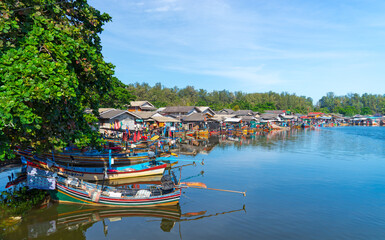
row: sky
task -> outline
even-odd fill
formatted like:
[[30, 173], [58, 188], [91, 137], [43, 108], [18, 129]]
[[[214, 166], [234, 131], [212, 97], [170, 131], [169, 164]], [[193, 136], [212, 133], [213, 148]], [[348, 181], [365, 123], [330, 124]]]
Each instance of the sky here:
[[337, 95], [356, 93], [385, 94], [385, 1], [379, 0], [211, 0], [89, 0], [89, 4], [112, 17], [112, 22], [107, 23], [101, 36], [105, 60], [116, 65], [115, 74], [124, 84], [137, 83], [147, 83], [153, 85], [159, 82], [166, 87], [180, 87], [193, 86], [197, 89], [240, 91], [247, 93], [272, 91], [294, 93], [299, 96], [311, 97], [315, 103], [328, 92], [333, 92]]

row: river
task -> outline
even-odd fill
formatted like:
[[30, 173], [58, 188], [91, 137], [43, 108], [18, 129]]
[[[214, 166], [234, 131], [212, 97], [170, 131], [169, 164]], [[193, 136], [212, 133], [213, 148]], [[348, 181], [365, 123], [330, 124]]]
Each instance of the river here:
[[[322, 128], [317, 130], [281, 132], [233, 141], [222, 139], [214, 139], [218, 144], [208, 151], [186, 159], [204, 160], [204, 165], [185, 167], [182, 171], [182, 180], [203, 182], [212, 188], [246, 191], [246, 198], [242, 194], [196, 189], [185, 189], [180, 201], [180, 205], [176, 207], [144, 209], [131, 209], [87, 208], [83, 206], [56, 204], [40, 209], [33, 210], [24, 217], [21, 223], [9, 229], [3, 229], [1, 235], [5, 239], [145, 239], [311, 239], [384, 239], [385, 230], [385, 128], [377, 127], [343, 127], [339, 128]], [[1, 184], [5, 184], [5, 175], [10, 172], [0, 173]]]

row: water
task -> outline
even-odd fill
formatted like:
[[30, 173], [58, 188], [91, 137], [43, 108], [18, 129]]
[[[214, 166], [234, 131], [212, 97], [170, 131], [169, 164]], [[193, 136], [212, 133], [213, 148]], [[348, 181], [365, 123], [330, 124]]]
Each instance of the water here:
[[[246, 198], [240, 194], [194, 189], [185, 189], [178, 208], [155, 208], [150, 210], [92, 209], [79, 206], [56, 205], [33, 211], [26, 216], [21, 223], [3, 233], [4, 239], [26, 239], [30, 238], [49, 239], [171, 239], [383, 239], [385, 232], [385, 128], [375, 127], [347, 127], [343, 128], [327, 128], [311, 131], [296, 131], [272, 134], [234, 142], [222, 141], [207, 154], [199, 154], [192, 158], [198, 160], [204, 159], [205, 164], [183, 169], [182, 178], [193, 177], [187, 181], [198, 181], [206, 183], [208, 187], [247, 191]], [[198, 174], [204, 170], [203, 176]]]

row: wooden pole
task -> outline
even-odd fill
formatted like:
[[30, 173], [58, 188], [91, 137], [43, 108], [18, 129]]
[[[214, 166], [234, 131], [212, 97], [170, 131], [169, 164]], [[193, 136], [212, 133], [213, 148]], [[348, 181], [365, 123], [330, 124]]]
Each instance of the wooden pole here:
[[[239, 191], [232, 190], [220, 189], [211, 188], [207, 188], [192, 186], [186, 186], [186, 188], [189, 187], [189, 188], [204, 189], [210, 190], [221, 191], [226, 192], [239, 193], [244, 195], [242, 196], [246, 196], [246, 191], [243, 192]], [[185, 186], [180, 186], [183, 187]]]

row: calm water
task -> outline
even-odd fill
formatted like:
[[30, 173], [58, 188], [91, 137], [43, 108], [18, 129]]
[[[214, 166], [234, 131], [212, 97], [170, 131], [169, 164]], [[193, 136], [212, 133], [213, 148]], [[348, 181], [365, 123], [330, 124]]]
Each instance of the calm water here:
[[[193, 189], [186, 189], [181, 199], [179, 207], [130, 210], [131, 209], [91, 209], [77, 206], [55, 205], [48, 208], [37, 210], [27, 215], [19, 225], [7, 230], [3, 238], [8, 239], [107, 239], [341, 239], [383, 239], [385, 235], [385, 128], [375, 127], [347, 127], [343, 128], [330, 128], [312, 131], [297, 131], [256, 137], [235, 142], [222, 141], [206, 155], [198, 154], [194, 159], [205, 159], [205, 164], [183, 169], [182, 178], [192, 177], [188, 181], [198, 181], [206, 183], [208, 187], [247, 191], [246, 198], [239, 194]], [[198, 174], [204, 170], [203, 176]], [[5, 176], [1, 173], [0, 179]]]

